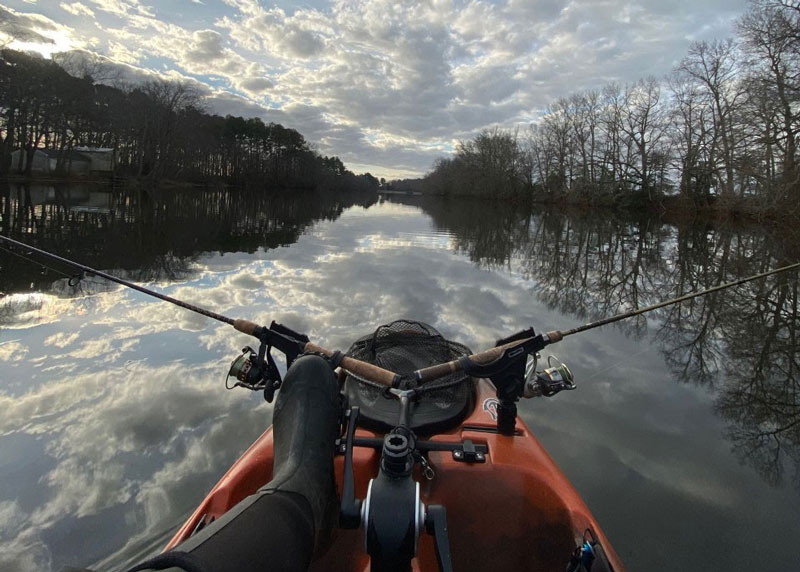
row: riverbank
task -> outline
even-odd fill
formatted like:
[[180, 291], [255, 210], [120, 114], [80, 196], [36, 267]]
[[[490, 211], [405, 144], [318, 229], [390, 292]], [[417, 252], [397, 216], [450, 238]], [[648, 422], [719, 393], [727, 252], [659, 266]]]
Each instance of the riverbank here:
[[146, 177], [122, 176], [82, 176], [12, 175], [0, 177], [0, 185], [7, 184], [41, 186], [74, 186], [83, 185], [99, 188], [140, 190], [164, 192], [191, 190], [232, 190], [237, 189], [252, 192], [317, 192], [349, 195], [354, 192], [374, 196], [377, 192], [377, 183], [365, 175], [343, 174], [345, 175], [325, 178], [312, 186], [266, 186], [263, 181], [245, 181], [238, 183], [229, 182], [219, 179], [191, 180], [166, 178], [157, 180]]
[[423, 179], [420, 184], [392, 187], [401, 190], [408, 188], [435, 199], [480, 201], [513, 206], [526, 205], [537, 205], [558, 209], [563, 212], [576, 214], [594, 211], [613, 212], [625, 216], [655, 216], [667, 222], [677, 223], [696, 220], [737, 221], [762, 223], [771, 225], [788, 223], [800, 220], [800, 205], [787, 202], [767, 204], [761, 199], [754, 197], [739, 197], [725, 200], [713, 194], [702, 202], [697, 202], [683, 195], [660, 195], [649, 199], [641, 193], [593, 195], [580, 193], [560, 194], [537, 191], [507, 193], [496, 196], [469, 193], [435, 192], [425, 187]]

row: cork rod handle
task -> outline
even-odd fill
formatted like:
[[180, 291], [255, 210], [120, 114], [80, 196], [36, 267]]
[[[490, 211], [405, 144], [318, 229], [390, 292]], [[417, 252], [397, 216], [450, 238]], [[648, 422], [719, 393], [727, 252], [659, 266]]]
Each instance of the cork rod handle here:
[[[342, 358], [341, 367], [361, 378], [388, 386], [391, 386], [395, 381], [399, 379], [399, 375], [395, 373], [375, 365], [364, 362], [351, 357], [346, 356]], [[308, 352], [320, 353], [329, 357], [333, 355], [333, 351], [321, 347], [310, 342], [305, 345], [305, 351]]]

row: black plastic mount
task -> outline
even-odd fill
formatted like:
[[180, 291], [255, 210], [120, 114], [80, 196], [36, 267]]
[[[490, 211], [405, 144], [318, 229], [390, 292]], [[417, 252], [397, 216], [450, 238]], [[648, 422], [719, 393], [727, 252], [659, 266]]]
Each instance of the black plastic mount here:
[[449, 543], [449, 540], [445, 507], [441, 505], [431, 505], [427, 507], [427, 512], [425, 522], [426, 531], [434, 536], [436, 552], [439, 568], [441, 572], [453, 572]]
[[518, 345], [508, 348], [495, 360], [486, 364], [478, 364], [473, 362], [466, 356], [459, 360], [462, 370], [470, 376], [489, 378], [495, 386], [499, 403], [497, 413], [497, 426], [500, 433], [506, 435], [514, 435], [517, 410], [516, 403], [523, 394], [525, 377], [525, 369], [528, 355], [539, 351], [546, 346], [545, 338], [540, 334], [536, 336], [532, 327], [508, 337], [497, 341], [497, 347], [516, 341], [522, 341]]
[[261, 327], [254, 331], [260, 342], [258, 354], [253, 364], [253, 369], [261, 379], [264, 389], [264, 399], [268, 402], [272, 402], [276, 390], [280, 388], [282, 380], [277, 366], [271, 354], [271, 349], [274, 347], [285, 354], [287, 369], [302, 352], [309, 341], [307, 336], [294, 331], [287, 327], [273, 321], [269, 327]]
[[362, 501], [355, 498], [353, 459], [354, 436], [359, 415], [359, 407], [353, 407], [349, 409], [346, 436], [346, 455], [344, 465], [343, 484], [339, 519], [340, 527], [347, 529], [356, 529], [360, 527], [361, 523], [361, 509]]
[[308, 337], [276, 322], [272, 321], [269, 327], [262, 327], [255, 332], [261, 343], [269, 348], [274, 347], [286, 355], [287, 368], [304, 351], [306, 344], [310, 341]]
[[[482, 456], [483, 460], [475, 458], [477, 462], [484, 462], [486, 453], [488, 455], [488, 445], [479, 443], [473, 443], [469, 440], [454, 443], [434, 441], [418, 440], [415, 446], [415, 450], [421, 453], [432, 451], [450, 451], [454, 453], [467, 451], [468, 453], [474, 450], [476, 454]], [[353, 447], [360, 447], [371, 448], [377, 450], [382, 450], [384, 443], [384, 438], [364, 437], [358, 437], [338, 443], [338, 453], [345, 453]]]
[[[484, 462], [489, 448], [484, 444], [473, 444], [469, 439], [459, 444], [416, 440], [415, 434], [402, 424], [381, 438], [356, 438], [355, 433], [359, 417], [359, 407], [348, 408], [345, 418], [347, 422], [343, 437], [337, 441], [337, 451], [345, 454], [339, 522], [341, 528], [356, 529], [364, 524], [367, 548], [371, 561], [371, 569], [376, 572], [408, 570], [417, 550], [417, 540], [423, 526], [427, 532], [433, 535], [439, 567], [442, 572], [452, 572], [452, 568], [445, 508], [432, 504], [425, 512], [419, 500], [419, 485], [412, 477], [414, 460], [426, 450], [452, 451], [455, 459], [467, 462]], [[379, 474], [371, 481], [367, 501], [355, 498], [353, 451], [356, 446], [369, 447], [382, 451]], [[362, 518], [362, 506], [366, 502], [366, 515]]]
[[465, 440], [462, 444], [461, 449], [454, 449], [452, 454], [455, 461], [469, 463], [484, 463], [486, 459], [486, 453], [480, 450], [479, 449], [480, 445], [476, 445], [470, 440]]
[[413, 451], [415, 450], [416, 438], [414, 434], [404, 426], [399, 426], [384, 436], [381, 458], [381, 471], [386, 473], [390, 477], [395, 478], [399, 478], [411, 475], [414, 463]]
[[497, 340], [495, 346], [499, 346], [504, 345], [516, 341], [522, 340], [528, 338], [532, 338], [536, 335], [533, 327], [520, 331], [505, 338], [501, 338]]
[[410, 570], [411, 560], [416, 555], [417, 541], [419, 529], [418, 485], [409, 474], [402, 476], [394, 476], [382, 466], [380, 472], [372, 482], [367, 503], [368, 511], [365, 524], [367, 550], [371, 560], [371, 570], [377, 572]]

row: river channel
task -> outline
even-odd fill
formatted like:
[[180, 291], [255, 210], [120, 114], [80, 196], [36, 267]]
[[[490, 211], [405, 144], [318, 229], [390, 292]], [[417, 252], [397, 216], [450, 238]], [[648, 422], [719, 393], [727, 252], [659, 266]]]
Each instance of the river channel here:
[[[216, 190], [111, 191], [95, 187], [0, 186], [0, 232], [229, 316], [284, 323], [326, 347], [345, 350], [353, 340], [396, 318], [420, 319], [476, 352], [523, 328], [562, 329], [800, 260], [800, 237], [793, 229], [701, 222], [671, 224], [654, 218], [627, 218], [595, 213], [575, 214], [460, 200], [278, 193], [257, 195]], [[0, 570], [57, 570], [69, 566], [116, 570], [159, 549], [230, 465], [271, 422], [271, 405], [246, 390], [225, 391], [224, 381], [230, 362], [250, 340], [227, 326], [90, 276], [71, 278], [69, 269], [52, 264], [47, 271], [0, 249]], [[521, 415], [580, 493], [630, 570], [800, 570], [800, 377], [798, 373], [798, 273], [789, 272], [569, 338], [547, 349], [571, 366], [579, 389], [520, 403]]]

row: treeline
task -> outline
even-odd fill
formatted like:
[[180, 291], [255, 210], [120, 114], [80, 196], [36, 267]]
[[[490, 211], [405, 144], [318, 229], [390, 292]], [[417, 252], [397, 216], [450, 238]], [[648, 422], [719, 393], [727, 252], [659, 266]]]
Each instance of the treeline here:
[[613, 82], [602, 88], [576, 93], [552, 103], [541, 120], [524, 132], [485, 131], [471, 141], [459, 143], [453, 158], [439, 159], [426, 179], [426, 189], [436, 193], [635, 204], [653, 203], [666, 194], [678, 194], [700, 206], [716, 200], [731, 208], [744, 205], [764, 209], [798, 210], [800, 194], [800, 173], [797, 166], [797, 141], [800, 118], [800, 3], [788, 0], [754, 0], [748, 13], [739, 22], [739, 37], [735, 40], [694, 43], [674, 71], [661, 82], [651, 77], [623, 87]]
[[24, 149], [25, 157], [14, 173], [31, 175], [35, 150], [40, 149], [56, 152], [58, 170], [67, 171], [71, 153], [76, 147], [104, 147], [116, 150], [116, 174], [154, 180], [167, 179], [198, 181], [218, 180], [234, 184], [248, 184], [267, 187], [305, 188], [350, 186], [377, 187], [379, 182], [370, 175], [354, 176], [337, 157], [320, 157], [298, 131], [275, 123], [265, 123], [260, 119], [213, 115], [203, 111], [201, 95], [188, 84], [157, 79], [143, 84], [112, 86], [97, 82], [86, 72], [81, 78], [69, 73], [55, 61], [4, 48], [0, 53], [0, 175], [12, 175], [12, 151]]

